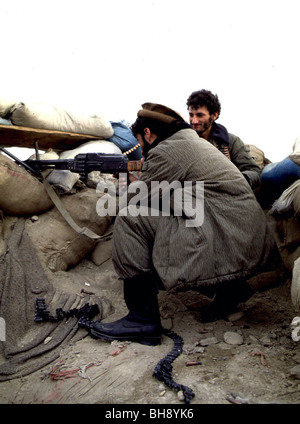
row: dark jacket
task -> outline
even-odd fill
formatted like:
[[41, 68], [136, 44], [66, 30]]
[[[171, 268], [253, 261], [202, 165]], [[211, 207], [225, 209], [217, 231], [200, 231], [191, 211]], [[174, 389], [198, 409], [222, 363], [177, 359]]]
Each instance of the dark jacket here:
[[245, 145], [240, 138], [232, 134], [228, 133], [227, 129], [223, 126], [214, 122], [212, 128], [210, 137], [209, 142], [216, 147], [231, 160], [234, 165], [240, 170], [250, 185], [253, 190], [260, 185], [260, 175], [261, 171], [260, 168], [251, 155], [250, 151]]

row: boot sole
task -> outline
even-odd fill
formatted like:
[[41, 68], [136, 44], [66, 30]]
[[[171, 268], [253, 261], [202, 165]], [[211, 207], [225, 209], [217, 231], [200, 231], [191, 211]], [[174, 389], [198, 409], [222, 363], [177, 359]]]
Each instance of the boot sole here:
[[92, 329], [91, 328], [90, 333], [91, 337], [94, 338], [99, 339], [103, 339], [109, 341], [115, 341], [113, 340], [122, 341], [120, 342], [125, 341], [136, 342], [144, 345], [155, 346], [160, 344], [161, 342], [161, 338], [160, 336], [154, 337], [145, 337], [141, 338], [140, 336], [127, 336], [129, 337], [123, 336], [125, 337], [110, 336], [100, 333]]

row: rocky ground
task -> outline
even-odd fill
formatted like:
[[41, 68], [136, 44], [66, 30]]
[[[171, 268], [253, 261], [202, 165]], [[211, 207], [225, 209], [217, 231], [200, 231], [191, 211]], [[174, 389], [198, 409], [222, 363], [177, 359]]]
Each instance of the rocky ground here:
[[[176, 296], [161, 291], [159, 298], [163, 325], [181, 336], [184, 342], [183, 352], [173, 363], [172, 377], [178, 383], [190, 387], [195, 395], [190, 405], [203, 404], [300, 404], [300, 355], [299, 342], [292, 341], [290, 324], [296, 314], [290, 299], [290, 281], [286, 280], [280, 286], [256, 294], [244, 304], [240, 305], [240, 311], [221, 320], [202, 324], [197, 313], [189, 308], [195, 298], [195, 294], [190, 292]], [[107, 342], [93, 339], [89, 335], [62, 350], [59, 359], [31, 375], [0, 383], [0, 403], [5, 404], [156, 404], [162, 405], [185, 404], [181, 393], [171, 389], [153, 376], [154, 367], [173, 347], [173, 342], [168, 336], [163, 336], [161, 345], [153, 347], [132, 343]], [[106, 320], [110, 321], [123, 316], [126, 311], [122, 295], [122, 282], [116, 278], [110, 259], [101, 266], [101, 271], [89, 261], [83, 261], [80, 267], [86, 281], [90, 281], [89, 290], [100, 291], [110, 300], [114, 308]], [[78, 280], [71, 288], [76, 292], [80, 291], [83, 282]]]

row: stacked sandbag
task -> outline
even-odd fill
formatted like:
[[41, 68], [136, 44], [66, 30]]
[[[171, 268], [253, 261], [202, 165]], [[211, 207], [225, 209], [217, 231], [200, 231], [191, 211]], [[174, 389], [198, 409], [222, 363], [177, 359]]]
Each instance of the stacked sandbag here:
[[[293, 265], [293, 270], [291, 288], [291, 299], [296, 311], [299, 312], [300, 310], [300, 239], [298, 245], [298, 256]], [[294, 191], [293, 196], [293, 207], [295, 215], [294, 216], [298, 223], [300, 219], [300, 184], [298, 184]], [[295, 141], [293, 148], [293, 153], [290, 157], [296, 164], [300, 166], [300, 136]]]
[[294, 263], [292, 279], [291, 288], [291, 299], [294, 307], [297, 312], [299, 312], [300, 310], [300, 258], [298, 258]]
[[[77, 233], [67, 222], [56, 208], [52, 209], [39, 216], [37, 220], [27, 220], [25, 228], [43, 265], [53, 272], [60, 271], [64, 271], [80, 262], [84, 258], [93, 250], [97, 243], [97, 241], [90, 238], [85, 235]], [[79, 227], [85, 227], [93, 231], [100, 236], [104, 234], [105, 231], [112, 221], [112, 217], [107, 216], [103, 217], [98, 216], [96, 209], [97, 202], [103, 193], [97, 194], [95, 190], [87, 188], [75, 194], [62, 196], [61, 199], [65, 208]]]
[[111, 258], [112, 254], [112, 237], [107, 237], [109, 238], [99, 241], [93, 250], [90, 256], [91, 259], [94, 264], [98, 266], [102, 265], [105, 262]]
[[275, 200], [270, 210], [270, 214], [285, 214], [291, 211], [297, 211], [299, 208], [299, 197], [300, 179], [295, 180], [288, 188], [283, 191], [279, 198]]
[[293, 208], [295, 212], [296, 215], [299, 216], [299, 220], [300, 218], [300, 183], [296, 188], [294, 192], [293, 201]]
[[265, 193], [272, 193], [275, 198], [268, 213], [274, 217], [276, 222], [276, 235], [278, 238], [278, 244], [283, 262], [285, 267], [289, 272], [293, 272], [294, 264], [296, 260], [300, 257], [300, 164], [300, 138], [297, 138], [293, 147], [293, 153], [280, 162], [269, 164], [262, 171], [261, 179], [264, 187]]
[[[297, 137], [295, 141], [293, 148], [293, 152], [291, 156], [290, 154], [290, 159], [299, 166], [300, 166], [300, 137]], [[296, 215], [300, 217], [300, 184], [297, 186], [294, 191], [293, 200], [293, 207]]]
[[263, 170], [265, 166], [270, 163], [270, 159], [269, 161], [265, 156], [265, 153], [260, 149], [254, 145], [250, 144], [248, 144], [247, 143], [246, 148], [248, 148], [250, 153], [252, 157], [258, 165], [262, 171], [262, 168]]
[[297, 164], [300, 166], [300, 137], [297, 137], [294, 143], [293, 147], [293, 151], [291, 155], [288, 157], [292, 160]]
[[297, 216], [293, 215], [276, 219], [276, 228], [278, 239], [278, 243], [280, 252], [285, 268], [290, 272], [292, 272], [295, 260], [300, 257], [300, 222]]
[[93, 140], [81, 144], [81, 145], [76, 148], [62, 152], [59, 156], [59, 159], [73, 159], [77, 154], [86, 153], [101, 153], [118, 154], [122, 154], [121, 149], [113, 143], [109, 141], [105, 140]]
[[3, 118], [8, 118], [10, 115], [12, 110], [16, 103], [17, 102], [12, 99], [4, 97], [0, 97], [0, 117]]
[[10, 112], [10, 118], [13, 124], [15, 125], [32, 128], [50, 130], [89, 135], [104, 138], [110, 138], [113, 134], [113, 130], [110, 122], [105, 120], [103, 116], [88, 116], [68, 111], [50, 104], [40, 103], [25, 103], [21, 102], [14, 105]]
[[[71, 172], [68, 170], [58, 170], [54, 169], [45, 169], [41, 172], [44, 178], [53, 186], [57, 189], [59, 193], [70, 193], [74, 186], [78, 181], [81, 175]], [[39, 160], [58, 160], [60, 155], [52, 149], [48, 149], [45, 153], [39, 155]], [[30, 160], [36, 160], [36, 154], [34, 154], [29, 157]]]
[[11, 235], [14, 226], [18, 220], [18, 217], [12, 216], [2, 216], [2, 214], [0, 214], [1, 215], [0, 224], [0, 256], [5, 253], [7, 245], [7, 243]]
[[18, 216], [19, 215], [28, 215], [41, 213], [49, 209], [53, 204], [46, 191], [42, 182], [41, 182], [24, 168], [18, 165], [11, 159], [0, 153], [0, 209], [8, 215]]

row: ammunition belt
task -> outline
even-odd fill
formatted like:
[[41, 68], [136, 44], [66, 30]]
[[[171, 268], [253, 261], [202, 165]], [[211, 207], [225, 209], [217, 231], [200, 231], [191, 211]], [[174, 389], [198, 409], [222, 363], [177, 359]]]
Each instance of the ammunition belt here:
[[45, 299], [41, 298], [37, 298], [36, 301], [35, 317], [34, 320], [36, 322], [58, 322], [65, 318], [75, 317], [79, 319], [79, 326], [85, 326], [94, 317], [100, 312], [97, 304], [91, 305], [91, 307], [88, 303], [78, 309], [74, 308], [68, 311], [63, 311], [62, 307], [56, 309], [56, 316], [50, 315], [50, 311], [47, 311], [46, 306]]
[[[171, 376], [173, 368], [171, 364], [183, 351], [183, 339], [173, 331], [162, 328], [163, 334], [172, 339], [174, 343], [172, 350], [162, 359], [157, 364], [152, 375], [166, 384], [166, 386], [178, 392], [182, 390], [184, 397], [185, 403], [189, 403], [195, 395], [193, 391], [189, 387], [176, 383]], [[99, 312], [99, 308], [96, 304], [91, 306], [87, 303], [82, 307], [78, 309], [74, 308], [68, 311], [64, 311], [60, 308], [56, 309], [56, 316], [50, 315], [50, 312], [46, 308], [45, 298], [37, 298], [34, 322], [58, 322], [65, 318], [74, 317], [79, 319], [78, 323], [79, 327], [89, 330], [93, 323], [92, 318], [96, 316]]]
[[181, 384], [176, 383], [173, 379], [171, 375], [173, 368], [171, 364], [183, 351], [183, 339], [173, 331], [163, 328], [163, 334], [172, 339], [174, 343], [174, 347], [164, 358], [159, 361], [154, 370], [153, 375], [155, 377], [159, 380], [164, 382], [168, 387], [176, 391], [182, 391], [183, 393], [185, 402], [189, 403], [195, 395], [193, 391], [188, 387]]
[[216, 147], [230, 160], [231, 160], [229, 149], [229, 146], [228, 145], [224, 145], [217, 143], [216, 142]]

